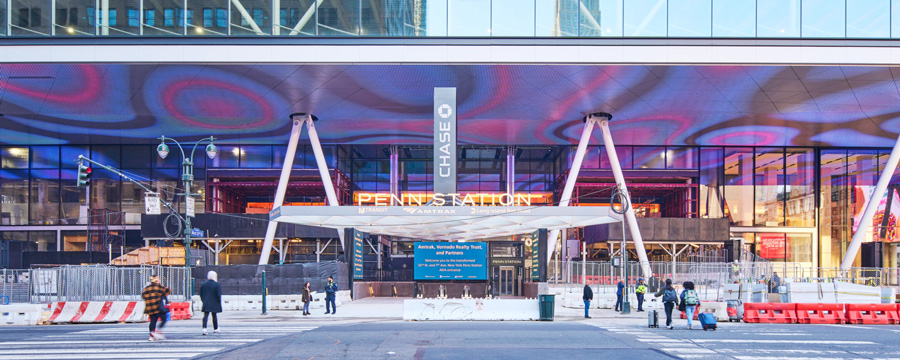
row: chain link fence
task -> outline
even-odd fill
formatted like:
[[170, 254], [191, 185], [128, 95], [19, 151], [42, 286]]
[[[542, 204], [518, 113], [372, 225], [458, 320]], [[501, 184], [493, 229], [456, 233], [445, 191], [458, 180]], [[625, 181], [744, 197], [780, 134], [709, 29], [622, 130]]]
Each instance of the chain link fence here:
[[27, 302], [40, 303], [75, 301], [140, 301], [143, 288], [147, 286], [151, 275], [159, 276], [162, 284], [170, 289], [171, 293], [168, 297], [171, 302], [188, 301], [189, 296], [185, 296], [186, 282], [190, 280], [189, 271], [183, 267], [153, 266], [145, 266], [130, 268], [99, 265], [88, 265], [84, 266], [65, 266], [53, 268], [39, 268], [27, 270], [29, 282]]

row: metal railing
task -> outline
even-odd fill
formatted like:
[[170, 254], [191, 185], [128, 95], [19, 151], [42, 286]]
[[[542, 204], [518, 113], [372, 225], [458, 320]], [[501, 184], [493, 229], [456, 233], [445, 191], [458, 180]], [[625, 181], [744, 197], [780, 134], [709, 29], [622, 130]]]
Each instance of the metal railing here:
[[145, 266], [130, 268], [99, 265], [88, 265], [84, 266], [65, 266], [53, 268], [28, 269], [29, 287], [27, 302], [42, 303], [68, 301], [140, 301], [142, 291], [148, 284], [151, 275], [158, 275], [163, 285], [169, 287], [171, 293], [168, 297], [170, 301], [187, 301], [184, 284], [189, 280], [190, 273], [185, 267]]
[[0, 305], [5, 305], [11, 303], [21, 303], [28, 302], [29, 292], [29, 275], [28, 270], [20, 270], [0, 269]]

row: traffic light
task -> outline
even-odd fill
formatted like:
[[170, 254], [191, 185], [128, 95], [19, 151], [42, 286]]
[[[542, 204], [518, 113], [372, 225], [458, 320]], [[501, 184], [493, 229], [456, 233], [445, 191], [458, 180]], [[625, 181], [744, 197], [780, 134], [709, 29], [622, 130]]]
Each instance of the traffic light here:
[[78, 166], [78, 171], [77, 186], [79, 187], [86, 186], [90, 185], [92, 169], [80, 162]]

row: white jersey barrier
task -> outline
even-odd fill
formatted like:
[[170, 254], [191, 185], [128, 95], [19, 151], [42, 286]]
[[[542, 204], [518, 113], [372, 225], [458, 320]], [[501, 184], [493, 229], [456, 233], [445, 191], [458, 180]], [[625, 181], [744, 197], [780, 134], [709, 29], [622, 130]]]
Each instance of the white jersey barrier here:
[[24, 304], [16, 304], [14, 305], [0, 305], [0, 326], [5, 325], [39, 325], [41, 322], [42, 307], [40, 305]]
[[[262, 311], [262, 295], [222, 295], [222, 311]], [[266, 298], [266, 306], [267, 310], [301, 310], [303, 306], [302, 295], [268, 295]], [[310, 309], [325, 309], [325, 292], [317, 292], [312, 294], [312, 300], [310, 304]], [[351, 301], [349, 290], [337, 291], [335, 302], [336, 306], [340, 306]], [[193, 303], [193, 309], [196, 313], [202, 311], [202, 302], [200, 296], [195, 295], [192, 297]]]
[[144, 301], [110, 301], [104, 302], [100, 301], [98, 302], [59, 302], [51, 304], [51, 315], [47, 322], [55, 324], [78, 323], [106, 323], [139, 322], [148, 321], [144, 315]]
[[513, 320], [539, 320], [540, 316], [539, 301], [534, 299], [404, 299], [403, 320]]

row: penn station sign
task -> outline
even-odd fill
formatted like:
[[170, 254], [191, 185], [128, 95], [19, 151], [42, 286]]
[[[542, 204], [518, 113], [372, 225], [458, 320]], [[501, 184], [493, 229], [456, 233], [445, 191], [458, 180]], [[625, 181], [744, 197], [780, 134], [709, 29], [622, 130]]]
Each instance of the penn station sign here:
[[356, 193], [356, 206], [423, 206], [428, 205], [439, 206], [452, 205], [460, 203], [464, 206], [532, 206], [532, 199], [544, 199], [544, 194], [537, 195], [526, 193], [511, 194], [507, 193], [469, 193], [465, 194], [455, 193], [436, 193], [432, 194], [424, 193], [407, 193], [399, 195], [387, 193]]

